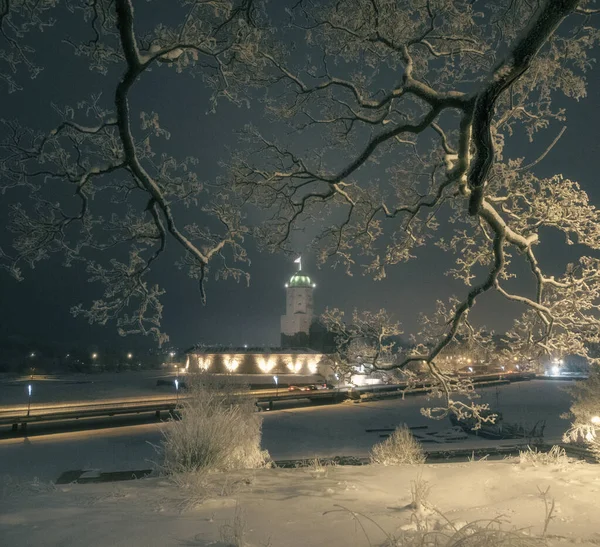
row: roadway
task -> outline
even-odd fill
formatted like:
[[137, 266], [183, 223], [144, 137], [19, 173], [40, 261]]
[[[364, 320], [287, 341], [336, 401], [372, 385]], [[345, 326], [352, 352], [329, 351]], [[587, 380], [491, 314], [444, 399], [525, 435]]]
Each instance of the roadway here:
[[[448, 421], [434, 422], [423, 417], [418, 410], [427, 403], [427, 396], [418, 395], [400, 399], [276, 410], [263, 413], [263, 445], [275, 460], [299, 458], [324, 457], [339, 455], [352, 456], [366, 456], [373, 445], [381, 440], [381, 432], [367, 430], [392, 428], [404, 422], [411, 426], [427, 425], [429, 430], [441, 430], [449, 427]], [[25, 479], [56, 480], [63, 472], [78, 469], [100, 469], [105, 472], [147, 469], [159, 457], [152, 445], [160, 444], [162, 431], [169, 424], [152, 422], [107, 429], [100, 425], [93, 431], [72, 431], [40, 435], [0, 437], [1, 475], [12, 475]], [[505, 421], [530, 425], [541, 419], [547, 420], [546, 441], [557, 442], [569, 423], [560, 419], [560, 414], [568, 410], [570, 400], [563, 388], [570, 382], [535, 380], [496, 387], [487, 387], [480, 390], [483, 402], [488, 402], [503, 413]], [[470, 438], [466, 446], [475, 448], [491, 442]]]

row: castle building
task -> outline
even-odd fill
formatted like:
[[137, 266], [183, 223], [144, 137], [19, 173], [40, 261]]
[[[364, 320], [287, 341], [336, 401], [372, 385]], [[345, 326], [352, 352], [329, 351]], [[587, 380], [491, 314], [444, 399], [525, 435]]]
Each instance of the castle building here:
[[288, 283], [285, 284], [286, 292], [286, 314], [281, 317], [281, 343], [282, 347], [306, 347], [308, 344], [311, 325], [313, 321], [313, 292], [316, 285], [311, 280], [309, 276], [302, 271], [300, 258], [295, 261], [300, 265], [298, 271], [293, 274]]

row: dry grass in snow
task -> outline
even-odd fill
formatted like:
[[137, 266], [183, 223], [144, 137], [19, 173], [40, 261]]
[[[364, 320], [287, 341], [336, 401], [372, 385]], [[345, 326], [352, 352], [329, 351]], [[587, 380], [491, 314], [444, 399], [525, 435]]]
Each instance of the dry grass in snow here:
[[527, 449], [519, 452], [519, 460], [521, 464], [530, 464], [535, 466], [542, 465], [546, 465], [565, 466], [574, 463], [574, 460], [568, 457], [564, 448], [557, 445], [555, 445], [547, 452], [539, 451], [535, 448], [527, 447]]

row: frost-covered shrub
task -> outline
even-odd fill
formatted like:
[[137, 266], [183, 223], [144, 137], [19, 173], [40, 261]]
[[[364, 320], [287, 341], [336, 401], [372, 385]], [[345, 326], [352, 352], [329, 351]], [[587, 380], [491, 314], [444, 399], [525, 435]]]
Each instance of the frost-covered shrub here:
[[182, 399], [179, 409], [180, 419], [175, 419], [164, 429], [161, 450], [163, 457], [163, 468], [168, 473], [185, 473], [200, 470], [221, 470], [257, 468], [265, 465], [268, 459], [268, 452], [261, 450], [262, 422], [260, 415], [255, 410], [255, 401], [249, 394], [247, 387], [234, 384], [230, 381], [205, 374], [185, 378], [188, 388], [188, 396]]
[[408, 428], [404, 425], [398, 428], [384, 441], [375, 445], [372, 449], [370, 457], [371, 463], [387, 465], [412, 464], [420, 464], [425, 462], [425, 455], [420, 444], [416, 441]]
[[569, 391], [573, 398], [573, 403], [569, 413], [564, 417], [573, 419], [572, 426], [562, 439], [566, 442], [577, 442], [586, 444], [596, 459], [600, 463], [600, 365], [592, 365], [590, 369], [589, 379], [582, 381], [578, 381]]
[[568, 464], [572, 461], [567, 455], [564, 449], [556, 445], [547, 452], [539, 451], [536, 448], [532, 449], [529, 445], [526, 450], [519, 451], [519, 463], [524, 464], [532, 464], [533, 466], [544, 465], [559, 465], [563, 466]]

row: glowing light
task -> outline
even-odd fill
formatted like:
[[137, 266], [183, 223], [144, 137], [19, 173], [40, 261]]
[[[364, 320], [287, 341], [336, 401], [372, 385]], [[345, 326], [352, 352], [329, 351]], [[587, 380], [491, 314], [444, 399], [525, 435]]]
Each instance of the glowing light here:
[[175, 356], [175, 352], [171, 351], [169, 354], [171, 358]]
[[473, 368], [472, 367], [468, 367], [469, 372], [472, 373], [473, 372]]
[[203, 357], [199, 355], [197, 357], [198, 364], [198, 368], [203, 371], [207, 371], [211, 365], [212, 363], [212, 358], [208, 356]]
[[595, 425], [600, 425], [600, 416], [593, 416], [591, 419], [591, 423]]
[[266, 358], [262, 357], [258, 359], [258, 366], [261, 371], [266, 374], [268, 374], [274, 368], [276, 363], [274, 358]]
[[317, 364], [316, 360], [312, 360], [308, 362], [308, 369], [311, 374], [316, 374], [317, 370]]
[[35, 353], [33, 351], [30, 355], [30, 357], [33, 357], [31, 358], [35, 357]]
[[127, 356], [128, 359], [131, 359], [133, 357], [132, 353], [128, 353]]
[[176, 390], [178, 391], [179, 387], [179, 381], [178, 379], [174, 379], [176, 380], [174, 381]]
[[233, 356], [225, 355], [224, 358], [224, 362], [225, 366], [230, 373], [234, 372], [239, 366], [239, 360], [237, 359]]
[[514, 362], [515, 360], [515, 362], [519, 359], [515, 356], [513, 359]]
[[557, 376], [561, 375], [560, 374], [560, 368], [557, 366], [553, 366], [552, 369], [552, 375]]
[[95, 359], [99, 356], [98, 355], [97, 353], [93, 353], [91, 357], [93, 358], [91, 359]]
[[314, 282], [312, 285], [312, 288], [316, 288], [316, 284]]
[[289, 287], [288, 283], [285, 283], [285, 288], [288, 288]]
[[31, 397], [32, 393], [32, 386], [30, 383], [28, 386], [28, 396]]
[[276, 385], [278, 385], [278, 377], [279, 376], [275, 375], [274, 374], [273, 379]]
[[294, 362], [296, 363], [291, 362], [287, 364], [287, 368], [292, 372], [295, 374], [299, 373], [302, 367], [302, 363], [299, 361]]

